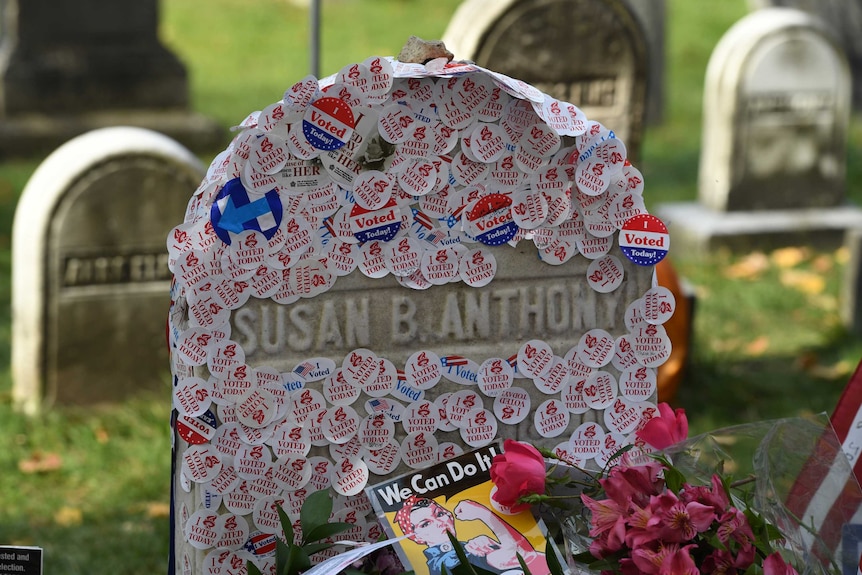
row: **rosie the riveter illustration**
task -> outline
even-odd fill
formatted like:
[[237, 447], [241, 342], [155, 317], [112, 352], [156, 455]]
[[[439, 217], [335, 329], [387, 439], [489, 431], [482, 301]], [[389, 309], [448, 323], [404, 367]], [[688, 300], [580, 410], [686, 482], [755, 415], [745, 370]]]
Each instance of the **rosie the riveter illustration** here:
[[[424, 551], [430, 575], [441, 575], [444, 567], [449, 571], [460, 562], [446, 533], [451, 531], [462, 544], [469, 562], [473, 565], [497, 573], [521, 570], [517, 557], [519, 553], [533, 575], [545, 575], [549, 573], [544, 554], [536, 550], [524, 536], [488, 508], [472, 500], [463, 500], [454, 508], [454, 514], [433, 500], [410, 495], [396, 514], [394, 521], [411, 541], [428, 547]], [[466, 541], [456, 535], [455, 518], [461, 521], [482, 521], [495, 535], [497, 539], [484, 535], [479, 535]]]

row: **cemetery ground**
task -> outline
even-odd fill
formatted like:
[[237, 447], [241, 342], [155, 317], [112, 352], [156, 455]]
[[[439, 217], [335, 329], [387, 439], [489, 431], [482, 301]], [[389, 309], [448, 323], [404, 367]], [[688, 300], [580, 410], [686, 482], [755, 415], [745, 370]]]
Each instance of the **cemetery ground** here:
[[[169, 415], [169, 365], [164, 366], [164, 392], [115, 406], [92, 409], [53, 409], [33, 420], [13, 412], [11, 405], [10, 346], [11, 226], [17, 198], [41, 158], [0, 162], [0, 544], [35, 545], [45, 548], [45, 572], [70, 574], [151, 574], [164, 572], [167, 563], [170, 464]], [[776, 251], [738, 255], [718, 253], [702, 258], [670, 250], [676, 268], [695, 288], [697, 300], [689, 369], [674, 403], [686, 408], [694, 433], [737, 423], [831, 411], [862, 354], [862, 339], [845, 331], [839, 318], [841, 284], [848, 257], [845, 250], [819, 251], [801, 246]], [[189, 67], [194, 109], [230, 126], [280, 97], [286, 87], [307, 74], [307, 11], [286, 0], [211, 0], [163, 0], [161, 36]], [[639, 166], [645, 175], [647, 205], [695, 199], [700, 141], [700, 119], [705, 67], [711, 51], [724, 31], [746, 12], [745, 0], [668, 0], [666, 104], [664, 124], [647, 129]], [[323, 2], [322, 76], [367, 56], [396, 54], [409, 33], [428, 38], [440, 38], [458, 0], [421, 1], [417, 0], [334, 0]], [[848, 195], [856, 204], [862, 204], [862, 119], [854, 117], [850, 132]], [[199, 154], [206, 164], [218, 150]]]

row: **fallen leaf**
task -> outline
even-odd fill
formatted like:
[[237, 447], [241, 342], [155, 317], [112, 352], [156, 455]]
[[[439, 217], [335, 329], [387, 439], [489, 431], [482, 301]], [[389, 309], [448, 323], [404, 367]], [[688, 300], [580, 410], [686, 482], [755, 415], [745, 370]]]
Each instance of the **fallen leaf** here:
[[770, 345], [769, 338], [765, 336], [760, 336], [750, 343], [745, 347], [745, 351], [748, 355], [753, 356], [759, 356], [766, 352]]
[[150, 502], [146, 504], [146, 515], [150, 518], [165, 518], [170, 516], [170, 506], [168, 503], [160, 502]]
[[784, 285], [795, 289], [803, 293], [811, 295], [816, 295], [822, 293], [825, 289], [825, 281], [821, 275], [809, 272], [798, 270], [783, 270], [780, 276], [780, 282]]
[[19, 460], [18, 465], [19, 471], [26, 474], [40, 473], [54, 471], [60, 469], [63, 464], [62, 459], [57, 453], [42, 453], [36, 450], [29, 459]]
[[738, 262], [725, 268], [724, 272], [724, 276], [730, 279], [755, 279], [769, 268], [769, 261], [766, 255], [760, 252], [755, 252], [750, 254]]
[[788, 247], [775, 250], [771, 255], [772, 262], [778, 267], [783, 269], [795, 267], [804, 261], [808, 255], [808, 249], [797, 247]]
[[816, 377], [833, 380], [848, 378], [856, 366], [847, 361], [843, 360], [831, 365], [830, 366], [817, 364], [808, 369], [808, 373]]
[[109, 441], [109, 434], [104, 428], [100, 427], [94, 430], [94, 435], [97, 442], [104, 445]]
[[835, 255], [835, 259], [838, 264], [844, 265], [848, 263], [850, 259], [850, 251], [845, 245], [836, 250]]
[[819, 256], [813, 260], [811, 265], [812, 269], [817, 272], [822, 274], [826, 274], [831, 271], [834, 267], [834, 260], [829, 256], [824, 254]]
[[67, 507], [63, 506], [54, 514], [54, 520], [56, 524], [65, 527], [77, 526], [83, 523], [83, 515], [81, 510], [77, 508]]

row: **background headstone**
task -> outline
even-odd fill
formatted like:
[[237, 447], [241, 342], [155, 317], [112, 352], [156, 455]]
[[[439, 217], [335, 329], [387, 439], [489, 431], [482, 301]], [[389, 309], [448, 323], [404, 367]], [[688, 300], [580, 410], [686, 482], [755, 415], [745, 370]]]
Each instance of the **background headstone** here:
[[846, 51], [853, 79], [853, 100], [855, 109], [862, 109], [862, 33], [862, 0], [748, 0], [749, 7], [753, 10], [771, 7], [787, 7], [799, 9], [820, 17], [837, 35]]
[[7, 154], [24, 154], [50, 150], [71, 138], [94, 128], [121, 124], [152, 128], [197, 149], [209, 149], [222, 143], [223, 131], [216, 123], [190, 111], [186, 72], [183, 64], [158, 40], [158, 0], [142, 0], [130, 3], [111, 0], [1, 0], [0, 5], [0, 137], [0, 152]]
[[183, 215], [189, 194], [198, 184], [205, 170], [193, 154], [167, 137], [145, 129], [120, 127], [94, 131], [69, 141], [49, 156], [31, 177], [18, 204], [13, 225], [12, 364], [14, 399], [17, 405], [32, 413], [43, 403], [84, 404], [121, 399], [143, 389], [163, 389], [167, 383], [164, 312], [168, 309], [170, 280], [165, 239], [175, 220]]
[[456, 58], [471, 60], [483, 66], [530, 83], [551, 96], [577, 105], [589, 119], [598, 121], [614, 131], [626, 144], [629, 158], [637, 161], [645, 117], [649, 57], [647, 39], [640, 21], [623, 0], [468, 0], [459, 6], [444, 34], [443, 41]]
[[845, 274], [843, 279], [841, 299], [841, 316], [843, 324], [853, 333], [857, 335], [862, 335], [862, 228], [848, 230], [846, 236], [845, 243], [849, 256], [845, 269]]
[[646, 109], [646, 123], [650, 125], [657, 125], [662, 122], [664, 113], [665, 85], [665, 40], [666, 18], [666, 0], [629, 0], [629, 5], [640, 20], [647, 38], [649, 57]]
[[850, 78], [844, 53], [822, 21], [804, 12], [783, 7], [756, 11], [737, 22], [721, 39], [710, 58], [706, 76], [699, 182], [699, 204], [675, 204], [659, 207], [659, 213], [673, 228], [675, 245], [692, 244], [702, 248], [724, 245], [738, 250], [803, 242], [824, 245], [840, 245], [846, 228], [854, 226], [862, 217], [860, 210], [845, 205], [847, 131], [850, 109]]

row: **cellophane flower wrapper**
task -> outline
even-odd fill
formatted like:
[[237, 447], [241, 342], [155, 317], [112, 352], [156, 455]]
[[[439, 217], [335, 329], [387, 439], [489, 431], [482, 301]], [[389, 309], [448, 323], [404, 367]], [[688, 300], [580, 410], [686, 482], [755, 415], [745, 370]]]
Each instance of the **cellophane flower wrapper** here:
[[698, 435], [663, 451], [690, 482], [708, 484], [713, 472], [731, 476], [736, 480], [753, 477], [747, 486], [752, 497], [750, 507], [779, 529], [785, 538], [785, 547], [780, 551], [796, 566], [800, 573], [816, 574], [839, 573], [841, 564], [858, 565], [859, 558], [855, 547], [848, 550], [848, 557], [841, 557], [842, 531], [845, 525], [862, 522], [860, 511], [862, 491], [839, 441], [825, 414], [810, 419], [794, 418], [764, 421], [725, 428]]

